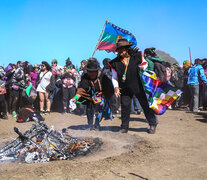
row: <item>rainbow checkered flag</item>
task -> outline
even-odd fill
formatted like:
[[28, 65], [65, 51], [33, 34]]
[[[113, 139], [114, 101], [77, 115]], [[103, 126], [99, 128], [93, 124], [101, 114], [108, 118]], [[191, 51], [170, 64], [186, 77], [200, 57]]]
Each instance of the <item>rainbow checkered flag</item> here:
[[158, 80], [155, 74], [150, 74], [147, 72], [143, 72], [145, 73], [141, 74], [141, 78], [145, 91], [148, 101], [150, 108], [153, 109], [156, 114], [160, 115], [164, 113], [167, 109], [182, 93], [183, 92], [179, 89], [174, 87], [167, 83]]

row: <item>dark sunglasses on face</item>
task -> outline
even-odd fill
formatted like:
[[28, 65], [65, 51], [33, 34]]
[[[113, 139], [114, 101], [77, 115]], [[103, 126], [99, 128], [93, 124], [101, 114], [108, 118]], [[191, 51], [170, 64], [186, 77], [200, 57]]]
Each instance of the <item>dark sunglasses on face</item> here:
[[58, 64], [56, 62], [52, 62], [52, 64]]
[[45, 67], [45, 65], [43, 64], [40, 66]]

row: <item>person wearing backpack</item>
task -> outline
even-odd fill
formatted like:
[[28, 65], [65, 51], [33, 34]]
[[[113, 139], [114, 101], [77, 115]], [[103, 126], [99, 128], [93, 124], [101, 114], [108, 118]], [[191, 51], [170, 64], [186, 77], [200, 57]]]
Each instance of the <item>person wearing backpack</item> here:
[[202, 65], [199, 64], [199, 59], [195, 59], [195, 62], [193, 66], [189, 69], [188, 84], [190, 88], [191, 95], [192, 95], [191, 99], [190, 110], [194, 112], [195, 113], [199, 112], [198, 105], [199, 107], [199, 85], [201, 81], [202, 80], [204, 84], [207, 84], [207, 79], [204, 73], [204, 69], [203, 69]]
[[158, 56], [155, 51], [156, 49], [153, 47], [150, 48], [146, 48], [144, 51], [144, 57], [148, 64], [147, 68], [144, 70], [147, 71], [150, 73], [156, 72], [155, 73], [157, 77], [160, 81], [167, 82], [167, 73], [165, 65], [165, 62], [160, 58]]

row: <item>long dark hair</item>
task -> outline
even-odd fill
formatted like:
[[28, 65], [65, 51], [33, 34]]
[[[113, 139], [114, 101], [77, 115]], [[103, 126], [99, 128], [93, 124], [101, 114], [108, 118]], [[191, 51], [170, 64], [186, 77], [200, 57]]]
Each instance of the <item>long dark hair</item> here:
[[47, 70], [50, 71], [51, 70], [51, 66], [45, 61], [42, 61], [42, 64], [44, 64]]

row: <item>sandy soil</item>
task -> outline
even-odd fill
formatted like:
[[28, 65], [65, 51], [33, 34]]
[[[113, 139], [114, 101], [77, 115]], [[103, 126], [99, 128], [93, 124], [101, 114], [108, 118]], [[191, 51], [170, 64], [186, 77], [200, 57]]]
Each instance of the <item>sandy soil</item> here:
[[[0, 163], [0, 179], [60, 179], [150, 179], [158, 180], [163, 179], [183, 179], [207, 179], [207, 112], [203, 112], [197, 115], [183, 111], [176, 111], [168, 110], [165, 114], [159, 117], [159, 123], [156, 134], [152, 135], [146, 133], [148, 126], [143, 115], [132, 115], [128, 134], [122, 134], [118, 132], [120, 123], [119, 115], [112, 121], [108, 120], [101, 123], [102, 127], [102, 131], [88, 131], [84, 129], [86, 125], [86, 119], [75, 115], [69, 114], [64, 115], [55, 113], [45, 116], [46, 122], [49, 126], [54, 125], [55, 129], [60, 129], [67, 128], [70, 133], [74, 136], [84, 136], [97, 137], [101, 138], [104, 143], [100, 150], [94, 154], [68, 161], [58, 161], [46, 163], [27, 164], [9, 163]], [[15, 122], [15, 118], [9, 117], [9, 120], [0, 120], [0, 140], [1, 144], [12, 140], [16, 135], [13, 130], [14, 126], [18, 127], [24, 132], [31, 126], [32, 122], [21, 124]]]

